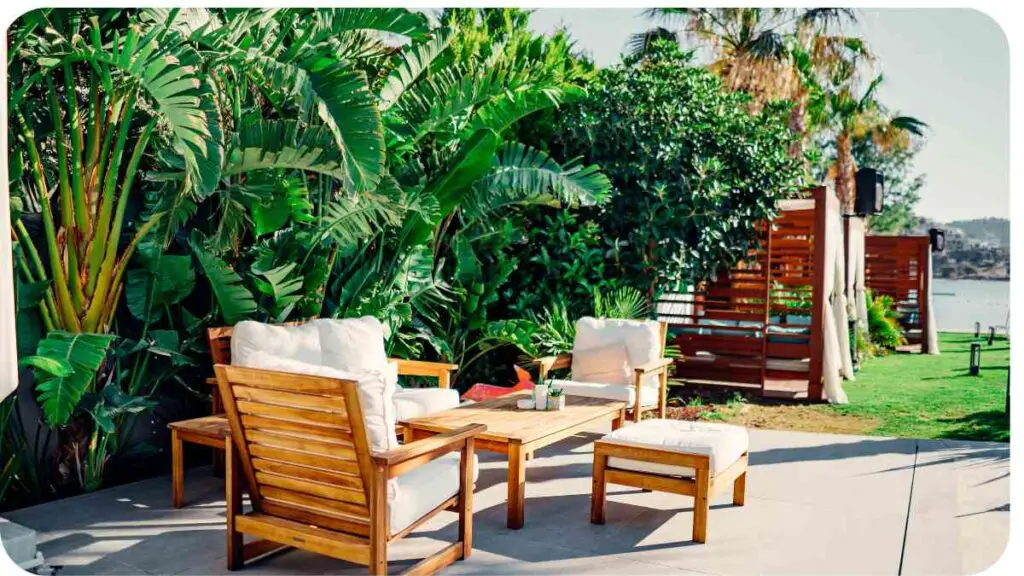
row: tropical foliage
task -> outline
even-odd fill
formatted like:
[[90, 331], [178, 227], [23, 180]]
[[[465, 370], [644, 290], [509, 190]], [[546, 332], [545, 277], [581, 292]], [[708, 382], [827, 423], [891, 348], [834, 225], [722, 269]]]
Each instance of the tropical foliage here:
[[[0, 404], [0, 499], [4, 508], [100, 487], [104, 482], [162, 468], [165, 421], [208, 412], [206, 329], [247, 319], [274, 322], [373, 315], [385, 325], [388, 354], [457, 362], [462, 384], [488, 379], [500, 382], [516, 354], [551, 354], [571, 348], [576, 319], [587, 314], [624, 318], [648, 317], [657, 291], [702, 277], [744, 253], [758, 224], [812, 176], [841, 178], [858, 162], [902, 165], [924, 125], [888, 110], [877, 100], [878, 81], [860, 92], [860, 67], [870, 56], [862, 42], [841, 33], [848, 10], [661, 10], [651, 15], [684, 21], [689, 39], [705, 44], [714, 56], [705, 68], [671, 41], [681, 37], [666, 27], [637, 40], [635, 56], [599, 72], [563, 31], [542, 37], [528, 30], [529, 12], [516, 9], [449, 9], [428, 13], [401, 9], [46, 9], [29, 12], [10, 27], [8, 38], [8, 168], [16, 274], [18, 352], [25, 377], [19, 393]], [[912, 207], [916, 190], [910, 182], [905, 204]]]
[[[595, 168], [575, 161], [557, 163], [542, 150], [515, 141], [513, 128], [526, 116], [578, 99], [584, 90], [565, 39], [549, 40], [526, 32], [520, 11], [442, 13], [440, 27], [424, 14], [398, 9], [304, 10], [41, 10], [26, 15], [12, 28], [10, 123], [14, 148], [11, 172], [19, 278], [19, 338], [25, 365], [33, 368], [41, 427], [56, 430], [59, 441], [47, 464], [62, 472], [43, 475], [23, 491], [59, 493], [72, 484], [88, 490], [99, 485], [106, 461], [130, 453], [136, 414], [153, 408], [163, 382], [187, 383], [206, 361], [201, 338], [206, 327], [251, 318], [275, 322], [321, 316], [376, 315], [386, 324], [391, 352], [425, 354], [462, 362], [477, 353], [489, 310], [513, 267], [490, 250], [495, 240], [512, 234], [514, 213], [531, 204], [568, 207], [601, 202], [610, 193], [608, 179]], [[500, 43], [489, 38], [490, 26], [504, 27]], [[33, 481], [17, 474], [7, 484], [27, 485]]]

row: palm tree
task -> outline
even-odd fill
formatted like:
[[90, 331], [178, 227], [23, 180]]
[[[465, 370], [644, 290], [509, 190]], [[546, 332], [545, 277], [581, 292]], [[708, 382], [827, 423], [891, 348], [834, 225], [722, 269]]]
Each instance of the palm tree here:
[[655, 42], [660, 41], [666, 41], [678, 44], [680, 43], [680, 37], [675, 31], [659, 26], [647, 30], [643, 32], [631, 35], [627, 43], [627, 49], [629, 54], [634, 57], [642, 56], [647, 54]]
[[[831, 8], [787, 9], [737, 8], [703, 9], [679, 8], [650, 8], [644, 14], [668, 24], [681, 24], [687, 34], [700, 45], [710, 47], [712, 61], [708, 66], [730, 89], [746, 92], [752, 96], [755, 110], [772, 100], [787, 100], [793, 103], [790, 119], [790, 130], [798, 136], [791, 150], [793, 156], [800, 157], [810, 128], [807, 124], [807, 108], [812, 100], [815, 87], [838, 68], [850, 65], [857, 66], [871, 57], [862, 41], [842, 35], [842, 26], [856, 21], [855, 13], [851, 9]], [[641, 45], [643, 34], [633, 38], [633, 44]]]
[[878, 101], [876, 93], [883, 80], [883, 76], [878, 74], [859, 98], [855, 92], [855, 85], [849, 77], [836, 88], [828, 93], [821, 121], [829, 127], [834, 139], [835, 158], [829, 173], [834, 179], [836, 192], [845, 211], [851, 211], [855, 198], [853, 184], [856, 168], [853, 153], [853, 141], [870, 136], [880, 150], [909, 147], [912, 138], [924, 135], [927, 124], [916, 118], [891, 112]]

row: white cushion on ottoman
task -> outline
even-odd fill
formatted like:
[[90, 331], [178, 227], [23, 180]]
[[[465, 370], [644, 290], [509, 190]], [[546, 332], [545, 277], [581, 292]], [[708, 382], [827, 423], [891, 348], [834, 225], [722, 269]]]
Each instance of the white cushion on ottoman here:
[[[749, 440], [747, 431], [744, 427], [718, 423], [682, 421], [659, 419], [651, 419], [621, 428], [607, 435], [603, 439], [630, 443], [677, 453], [709, 456], [709, 468], [712, 476], [721, 473], [738, 460], [748, 449]], [[613, 457], [609, 457], [607, 467], [669, 476], [690, 477], [696, 475], [693, 468]]]
[[435, 413], [458, 407], [459, 403], [458, 391], [454, 389], [434, 388], [399, 388], [396, 392], [394, 397], [397, 419], [400, 421]]

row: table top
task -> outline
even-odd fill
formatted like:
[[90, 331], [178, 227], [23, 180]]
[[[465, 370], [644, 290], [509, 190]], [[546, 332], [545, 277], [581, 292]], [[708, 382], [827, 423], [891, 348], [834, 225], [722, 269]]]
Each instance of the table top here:
[[403, 423], [415, 429], [441, 433], [453, 430], [469, 424], [485, 424], [488, 429], [480, 438], [500, 442], [517, 441], [524, 444], [582, 426], [590, 422], [611, 419], [620, 414], [625, 407], [625, 403], [621, 401], [567, 395], [565, 409], [557, 411], [521, 410], [516, 405], [518, 399], [532, 398], [532, 391], [522, 391], [481, 402], [463, 405], [456, 408], [404, 421]]

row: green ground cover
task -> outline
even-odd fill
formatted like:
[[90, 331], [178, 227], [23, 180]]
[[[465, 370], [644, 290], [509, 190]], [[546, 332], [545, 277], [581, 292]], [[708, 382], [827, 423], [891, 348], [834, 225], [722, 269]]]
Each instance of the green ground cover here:
[[845, 386], [850, 402], [847, 406], [828, 407], [838, 413], [877, 419], [878, 425], [870, 432], [879, 435], [924, 438], [949, 438], [1009, 441], [1009, 420], [1005, 411], [1005, 398], [1010, 359], [1010, 347], [1008, 338], [998, 336], [990, 347], [983, 338], [979, 376], [969, 375], [969, 350], [974, 334], [942, 333], [940, 337], [940, 355], [896, 354], [866, 361], [855, 382], [848, 382]]

